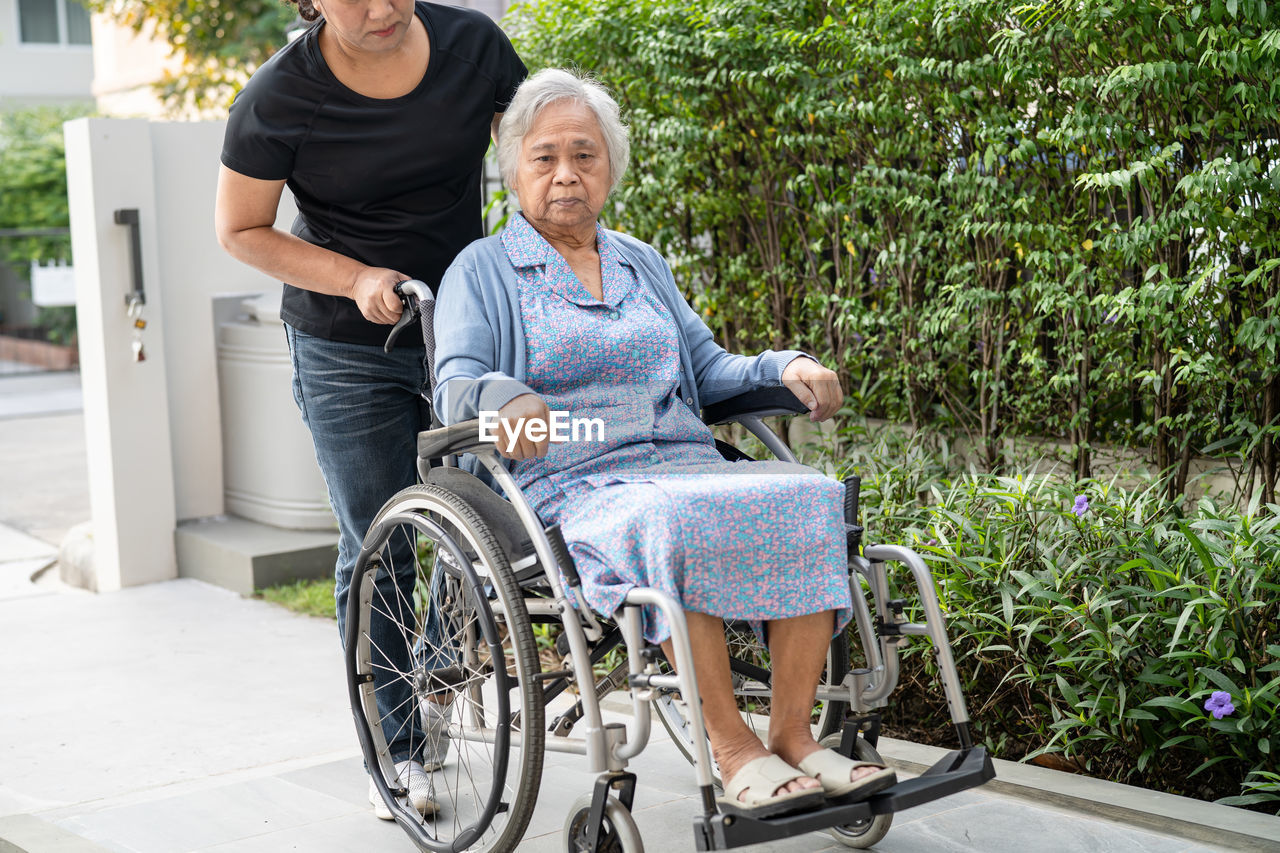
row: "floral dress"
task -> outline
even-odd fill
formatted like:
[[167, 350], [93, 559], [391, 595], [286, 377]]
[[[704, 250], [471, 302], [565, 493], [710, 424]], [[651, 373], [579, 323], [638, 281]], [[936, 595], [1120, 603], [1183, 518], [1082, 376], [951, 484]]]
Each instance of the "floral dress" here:
[[[608, 241], [604, 229], [597, 229], [604, 300], [591, 296], [562, 257], [518, 214], [503, 232], [503, 246], [517, 272], [527, 352], [527, 385], [541, 395], [552, 412], [563, 411], [576, 421], [562, 429], [573, 440], [553, 442], [547, 456], [517, 463], [514, 477], [545, 524], [559, 523], [579, 572], [587, 602], [600, 613], [613, 614], [633, 586], [655, 587], [669, 594], [687, 610], [755, 623], [838, 609], [837, 629], [844, 627], [851, 613], [843, 519], [843, 485], [806, 467], [780, 462], [727, 462], [717, 452], [710, 429], [680, 400], [678, 338], [671, 313]], [[645, 639], [657, 643], [671, 636], [669, 626], [657, 608], [643, 609]]]

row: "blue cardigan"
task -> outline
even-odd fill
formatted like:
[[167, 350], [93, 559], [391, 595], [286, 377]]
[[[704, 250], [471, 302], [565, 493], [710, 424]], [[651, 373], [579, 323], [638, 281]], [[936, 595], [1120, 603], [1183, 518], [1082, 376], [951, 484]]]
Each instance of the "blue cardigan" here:
[[[520, 309], [518, 279], [498, 235], [473, 242], [458, 255], [443, 277], [434, 313], [436, 376], [433, 407], [446, 425], [475, 418], [480, 411], [496, 411], [520, 394], [536, 393], [526, 385], [526, 344]], [[650, 286], [676, 319], [681, 363], [680, 397], [697, 414], [701, 407], [749, 390], [778, 385], [786, 364], [805, 354], [795, 351], [765, 351], [754, 357], [729, 354], [715, 342], [711, 332], [683, 298], [664, 259], [653, 247], [625, 234], [607, 230], [607, 238], [639, 275], [641, 286]]]

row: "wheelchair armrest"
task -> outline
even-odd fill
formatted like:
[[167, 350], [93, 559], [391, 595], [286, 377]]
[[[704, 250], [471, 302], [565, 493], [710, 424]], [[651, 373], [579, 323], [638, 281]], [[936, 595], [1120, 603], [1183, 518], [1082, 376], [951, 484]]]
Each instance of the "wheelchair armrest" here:
[[734, 421], [746, 416], [765, 417], [778, 415], [803, 414], [809, 411], [790, 390], [783, 386], [777, 386], [750, 391], [704, 407], [702, 419], [710, 426]]
[[497, 447], [495, 443], [480, 440], [480, 419], [472, 419], [447, 426], [420, 432], [417, 441], [418, 454], [420, 458], [433, 459], [449, 455], [473, 453], [486, 448], [493, 449]]

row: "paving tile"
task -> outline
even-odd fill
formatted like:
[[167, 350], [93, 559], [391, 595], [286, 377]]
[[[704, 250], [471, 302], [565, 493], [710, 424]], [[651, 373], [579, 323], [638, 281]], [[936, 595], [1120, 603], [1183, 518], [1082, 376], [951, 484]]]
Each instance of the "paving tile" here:
[[276, 778], [313, 790], [358, 807], [368, 807], [368, 777], [361, 758], [354, 757], [280, 774]]
[[283, 853], [287, 851], [305, 851], [309, 853], [365, 853], [370, 850], [379, 853], [416, 853], [417, 848], [408, 837], [394, 822], [378, 820], [370, 811], [311, 823], [305, 826], [266, 833], [221, 844], [200, 848], [192, 853]]
[[[990, 801], [991, 795], [983, 793], [981, 788], [958, 792], [936, 800], [918, 805], [894, 814], [894, 825], [901, 826], [915, 821], [928, 820], [942, 813], [969, 806]], [[899, 779], [910, 778], [907, 774], [899, 773]]]
[[[80, 413], [61, 414], [45, 417], [13, 417], [12, 398], [7, 392], [14, 382], [0, 377], [0, 522], [57, 547], [73, 526], [90, 519], [87, 456], [84, 419]], [[0, 545], [0, 558], [10, 557]], [[41, 400], [48, 398], [40, 392]]]
[[0, 737], [0, 783], [51, 807], [103, 801], [189, 782], [312, 757], [351, 755], [356, 745], [337, 634], [331, 623], [300, 616], [191, 579], [142, 586], [102, 595], [76, 591], [0, 602], [0, 636], [20, 638], [39, 635], [40, 643], [23, 643], [23, 654], [0, 657], [0, 682], [23, 685], [31, 701], [0, 703], [0, 732], [23, 732], [22, 738]]
[[369, 816], [368, 806], [358, 810], [349, 803], [274, 777], [267, 777], [147, 803], [112, 808], [60, 820], [58, 825], [111, 849], [136, 853], [181, 853], [255, 837], [281, 830], [290, 830], [359, 811], [362, 817]]
[[875, 849], [884, 853], [918, 853], [921, 849], [934, 853], [989, 853], [993, 851], [1017, 851], [1021, 853], [1177, 853], [1187, 847], [1187, 841], [1132, 829], [1106, 821], [1085, 819], [1080, 816], [1041, 808], [1013, 799], [992, 799], [937, 813], [924, 820], [895, 824]]
[[0, 818], [0, 853], [24, 853], [29, 850], [35, 853], [106, 853], [105, 848], [33, 815], [20, 814]]
[[10, 527], [0, 525], [0, 562], [12, 562], [34, 560], [47, 560], [55, 558], [57, 554], [57, 548], [51, 544]]
[[42, 596], [54, 594], [56, 590], [50, 586], [33, 583], [32, 578], [35, 574], [49, 568], [56, 559], [56, 553], [48, 556], [26, 559], [8, 560], [0, 555], [0, 600], [6, 600], [34, 596]]

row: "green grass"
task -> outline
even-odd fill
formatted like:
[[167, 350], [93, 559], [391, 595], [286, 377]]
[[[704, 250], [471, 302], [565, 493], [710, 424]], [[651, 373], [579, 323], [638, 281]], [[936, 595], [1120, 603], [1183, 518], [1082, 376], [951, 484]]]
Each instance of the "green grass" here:
[[284, 607], [292, 611], [307, 615], [335, 619], [335, 608], [333, 594], [333, 581], [330, 577], [323, 579], [304, 579], [260, 590], [257, 595], [267, 601]]

